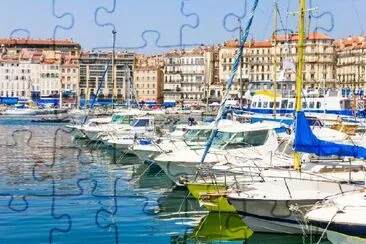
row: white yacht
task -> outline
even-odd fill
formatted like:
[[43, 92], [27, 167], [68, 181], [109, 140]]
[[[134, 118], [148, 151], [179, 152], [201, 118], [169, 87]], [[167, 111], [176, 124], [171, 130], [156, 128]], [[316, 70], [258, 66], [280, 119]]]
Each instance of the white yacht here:
[[141, 116], [147, 114], [143, 111], [130, 109], [132, 110], [125, 110], [125, 111], [113, 114], [110, 122], [101, 124], [97, 123], [93, 123], [86, 125], [81, 126], [80, 129], [83, 134], [85, 134], [88, 139], [92, 141], [97, 140], [99, 140], [98, 135], [102, 133], [111, 133], [124, 128], [128, 128], [130, 124], [136, 116]]
[[[291, 135], [280, 140], [278, 148], [272, 154], [254, 157], [250, 157], [250, 155], [239, 156], [227, 161], [223, 161], [214, 165], [210, 170], [211, 174], [207, 177], [202, 173], [196, 180], [200, 182], [210, 181], [210, 178], [214, 177], [214, 181], [219, 184], [234, 185], [250, 184], [256, 182], [262, 181], [271, 177], [285, 177], [309, 179], [316, 179], [318, 173], [323, 173], [322, 176], [329, 177], [333, 180], [341, 182], [346, 181], [358, 182], [362, 181], [364, 176], [363, 171], [363, 162], [359, 160], [355, 160], [351, 161], [347, 158], [333, 157], [324, 157], [320, 158], [309, 154], [302, 154], [302, 161], [303, 163], [301, 171], [305, 174], [299, 175], [297, 171], [293, 171], [287, 170], [293, 167], [293, 136]], [[312, 130], [320, 139], [336, 142], [344, 142], [348, 140], [348, 135], [328, 128], [321, 128], [317, 127]], [[349, 168], [353, 168], [353, 172], [349, 173]]]
[[320, 204], [315, 205], [312, 210], [308, 212], [305, 216], [308, 225], [322, 228], [322, 232], [326, 232], [329, 241], [335, 244], [345, 243], [350, 244], [366, 243], [366, 196], [364, 191], [360, 192], [355, 192], [340, 196], [336, 196], [329, 199]]
[[74, 138], [79, 139], [84, 138], [82, 139], [87, 139], [87, 136], [83, 133], [81, 129], [86, 126], [99, 126], [103, 124], [107, 124], [111, 122], [111, 118], [113, 117], [102, 117], [100, 118], [91, 118], [84, 124], [80, 123], [76, 124], [72, 124], [66, 125], [66, 127], [72, 129], [72, 134]]
[[250, 184], [246, 189], [239, 192], [234, 192], [228, 195], [228, 200], [242, 216], [247, 225], [255, 232], [282, 233], [283, 234], [298, 234], [319, 232], [319, 228], [304, 229], [300, 223], [298, 217], [298, 212], [292, 210], [292, 208], [300, 207], [304, 209], [309, 209], [317, 202], [331, 196], [341, 194], [345, 192], [357, 190], [360, 186], [352, 184], [343, 184], [327, 180], [322, 181], [318, 178], [317, 180], [308, 180], [297, 177], [291, 178], [286, 178], [282, 177], [275, 180], [271, 180], [266, 182]]
[[[177, 125], [174, 130], [166, 136], [153, 140], [151, 140], [149, 144], [144, 141], [141, 144], [138, 140], [131, 148], [140, 159], [144, 161], [154, 160], [157, 156], [163, 153], [168, 153], [177, 152], [181, 150], [194, 149], [201, 149], [205, 146], [213, 127], [213, 123], [207, 124], [201, 124], [189, 126], [190, 125]], [[219, 128], [225, 126], [238, 124], [240, 123], [230, 120], [222, 120], [219, 124]]]
[[234, 126], [225, 126], [219, 129], [212, 145], [211, 149], [207, 155], [203, 164], [201, 164], [201, 159], [204, 152], [203, 148], [194, 150], [192, 149], [185, 149], [162, 154], [153, 159], [176, 184], [181, 184], [187, 180], [187, 178], [194, 177], [199, 166], [202, 165], [210, 165], [212, 166], [220, 162], [227, 162], [231, 158], [243, 156], [250, 157], [260, 157], [266, 155], [270, 155], [274, 152], [278, 145], [278, 141], [275, 129], [272, 124], [261, 123], [249, 124], [243, 124], [239, 123]]
[[36, 115], [38, 110], [39, 109], [33, 108], [32, 108], [27, 104], [23, 103], [19, 103], [14, 105], [14, 108], [6, 109], [3, 113], [3, 114], [8, 115]]
[[[147, 140], [147, 139], [155, 137], [155, 130], [154, 117], [150, 116], [143, 116], [141, 117], [135, 117], [132, 122], [128, 126], [117, 129], [112, 131], [104, 132], [98, 136], [102, 141], [116, 149], [126, 150], [132, 145], [133, 145], [136, 140], [142, 139]], [[133, 153], [133, 150], [129, 151]]]

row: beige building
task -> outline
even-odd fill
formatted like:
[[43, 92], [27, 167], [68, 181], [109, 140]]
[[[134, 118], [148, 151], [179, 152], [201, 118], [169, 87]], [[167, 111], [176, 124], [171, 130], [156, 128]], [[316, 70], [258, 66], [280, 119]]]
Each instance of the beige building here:
[[164, 55], [150, 55], [140, 54], [136, 54], [135, 67], [155, 66], [158, 66], [163, 67], [164, 65]]
[[[97, 91], [100, 80], [102, 84], [98, 99], [113, 99], [121, 101], [126, 99], [130, 90], [125, 88], [129, 84], [128, 79], [132, 78], [135, 59], [135, 53], [123, 51], [115, 53], [114, 64], [112, 68], [112, 52], [82, 52], [80, 56], [80, 76], [79, 89], [80, 99], [89, 101], [94, 97]], [[103, 75], [107, 65], [109, 65], [107, 73], [102, 81]]]
[[146, 55], [140, 54], [136, 55], [135, 66], [133, 74], [133, 86], [136, 92], [138, 100], [148, 102], [146, 101], [161, 103], [163, 102], [163, 80], [164, 76], [163, 72], [164, 62], [164, 55], [152, 55], [148, 56]]
[[[0, 95], [7, 97], [17, 97], [37, 100], [42, 96], [47, 97], [51, 96], [59, 98], [60, 92], [64, 90], [62, 84], [62, 70], [61, 66], [68, 63], [68, 57], [72, 57], [73, 62], [76, 64], [79, 57], [80, 45], [70, 40], [33, 39], [0, 39], [1, 52], [0, 61]], [[74, 85], [78, 85], [78, 73], [71, 79]]]
[[336, 40], [334, 43], [337, 49], [337, 77], [339, 82], [338, 87], [343, 88], [357, 89], [359, 88], [366, 89], [366, 83], [365, 85], [366, 77], [365, 71], [366, 61], [366, 37], [362, 36], [355, 37], [349, 37], [344, 39]]
[[138, 100], [146, 102], [151, 101], [159, 103], [163, 103], [163, 76], [164, 78], [163, 72], [163, 68], [160, 66], [143, 66], [141, 67], [135, 67], [133, 74], [133, 84], [137, 94]]
[[205, 75], [204, 80], [205, 78], [205, 89], [204, 96], [206, 100], [206, 102], [210, 102], [209, 103], [221, 100], [223, 88], [223, 84], [224, 83], [220, 82], [219, 75], [219, 46], [215, 46], [211, 47], [205, 48], [204, 53]]
[[199, 48], [188, 50], [173, 51], [166, 54], [165, 59], [164, 88], [164, 101], [170, 101], [183, 102], [188, 104], [199, 103], [205, 98], [204, 93], [207, 88], [205, 82], [205, 69], [204, 48]]
[[180, 54], [177, 50], [173, 52], [169, 52], [165, 55], [164, 78], [164, 89], [163, 87], [164, 102], [172, 101], [177, 102], [175, 101], [180, 101], [184, 98], [182, 96], [181, 85], [180, 62]]
[[[251, 40], [245, 44], [241, 65], [241, 76], [244, 92], [248, 87], [249, 82], [254, 81], [266, 80], [273, 81], [275, 77], [277, 81], [280, 77], [278, 72], [286, 59], [286, 63], [293, 63], [290, 66], [296, 67], [297, 61], [297, 48], [298, 34], [292, 34], [284, 36], [277, 36], [276, 40], [255, 41]], [[322, 33], [312, 33], [306, 37], [305, 43], [304, 64], [304, 71], [303, 75], [304, 81], [304, 87], [317, 89], [327, 87], [335, 87], [337, 83], [335, 74], [336, 70], [336, 50], [333, 44], [333, 39]], [[238, 40], [232, 40], [224, 43], [220, 50], [219, 56], [220, 60], [220, 66], [219, 70], [220, 80], [225, 85], [230, 74], [237, 52], [239, 45]], [[232, 90], [233, 95], [240, 93], [240, 71], [238, 71]], [[282, 78], [285, 80], [296, 80], [296, 73], [294, 69], [287, 69]]]

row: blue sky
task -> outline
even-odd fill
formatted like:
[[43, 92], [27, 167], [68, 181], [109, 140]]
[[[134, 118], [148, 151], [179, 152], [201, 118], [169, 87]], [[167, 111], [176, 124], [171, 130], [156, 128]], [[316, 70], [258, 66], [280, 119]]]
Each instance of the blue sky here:
[[[50, 38], [54, 35], [58, 38], [71, 38], [80, 43], [84, 49], [112, 47], [112, 23], [116, 29], [117, 33], [116, 47], [135, 49], [139, 52], [152, 53], [159, 53], [171, 49], [178, 48], [183, 44], [187, 46], [198, 44], [210, 44], [219, 43], [238, 36], [238, 31], [234, 29], [238, 26], [237, 16], [243, 17], [241, 24], [245, 25], [253, 0], [247, 0], [247, 10], [245, 15], [245, 0], [2, 0], [0, 20], [2, 25], [0, 36], [6, 38], [11, 37]], [[361, 35], [366, 27], [366, 22], [361, 20], [366, 14], [366, 0], [308, 0], [308, 5], [319, 7], [319, 11], [314, 13], [311, 19], [310, 29], [326, 32], [334, 38], [351, 35]], [[251, 37], [260, 40], [268, 39], [273, 31], [273, 0], [261, 0], [255, 16]], [[296, 31], [296, 17], [287, 15], [287, 12], [296, 10], [299, 0], [278, 0], [282, 19], [283, 27]]]

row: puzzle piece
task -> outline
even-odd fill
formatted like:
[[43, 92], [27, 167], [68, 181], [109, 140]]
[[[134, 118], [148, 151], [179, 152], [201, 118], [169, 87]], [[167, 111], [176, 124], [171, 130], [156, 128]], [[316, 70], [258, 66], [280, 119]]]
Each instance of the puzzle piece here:
[[[113, 242], [119, 243], [118, 225], [116, 221], [121, 222], [125, 216], [124, 212], [117, 212], [118, 208], [125, 209], [126, 203], [120, 205], [119, 201], [125, 199], [136, 214], [142, 210], [148, 215], [154, 215], [152, 201], [147, 197], [133, 192], [129, 185], [133, 180], [129, 174], [123, 175], [125, 168], [117, 165], [112, 166], [104, 165], [102, 161], [98, 161], [98, 165], [88, 158], [81, 164], [77, 174], [71, 174], [72, 170], [65, 171], [59, 171], [59, 166], [72, 164], [76, 157], [77, 162], [82, 162], [79, 157], [86, 148], [80, 148], [70, 143], [70, 131], [62, 128], [55, 128], [53, 133], [42, 129], [34, 131], [27, 129], [20, 129], [13, 132], [10, 140], [0, 147], [6, 150], [13, 148], [20, 158], [29, 163], [31, 167], [26, 170], [28, 177], [27, 181], [18, 182], [17, 186], [28, 183], [34, 178], [35, 183], [46, 185], [46, 189], [38, 191], [32, 188], [23, 192], [18, 189], [0, 194], [1, 204], [5, 198], [7, 210], [17, 213], [29, 212], [32, 216], [39, 216], [33, 212], [31, 206], [36, 198], [43, 203], [48, 202], [49, 208], [49, 221], [55, 221], [54, 227], [48, 230], [48, 239], [49, 243], [57, 242], [61, 238], [65, 240], [77, 238], [81, 240], [78, 228], [82, 228], [78, 221], [74, 221], [75, 216], [79, 212], [88, 217], [89, 223], [95, 223], [94, 227], [103, 231], [107, 231]], [[85, 207], [89, 211], [85, 212], [79, 209], [77, 213], [68, 211], [67, 205], [85, 203], [84, 198], [89, 199], [93, 206], [89, 205]], [[102, 168], [118, 172], [119, 177], [113, 173], [100, 172]], [[54, 135], [54, 139], [48, 139], [49, 135]], [[96, 167], [101, 168], [95, 171], [91, 167]], [[31, 153], [31, 156], [26, 157], [25, 153]], [[13, 156], [3, 155], [7, 159]], [[66, 172], [69, 177], [62, 177]], [[111, 179], [103, 178], [110, 175]], [[104, 174], [101, 179], [99, 174]], [[138, 172], [144, 172], [143, 168]], [[94, 180], [97, 177], [100, 181]], [[84, 171], [88, 173], [83, 175]]]
[[[241, 15], [240, 16], [238, 15], [233, 13], [229, 13], [224, 16], [223, 21], [223, 26], [226, 31], [230, 32], [234, 32], [239, 30], [238, 21], [238, 20], [242, 20], [246, 17], [247, 9], [247, 0], [245, 0], [244, 3], [244, 9]], [[232, 26], [230, 27], [228, 23], [226, 22], [231, 21], [231, 23], [236, 23]]]
[[[31, 2], [20, 0], [15, 0], [13, 1], [7, 1], [3, 2], [2, 9], [6, 9], [0, 18], [2, 21], [6, 21], [7, 25], [3, 29], [1, 34], [3, 37], [8, 37], [14, 39], [22, 38], [23, 39], [40, 38], [44, 39], [49, 38], [55, 39], [56, 38], [64, 38], [63, 35], [59, 35], [60, 30], [70, 30], [74, 24], [74, 17], [72, 13], [68, 12], [64, 12], [60, 10], [60, 1], [54, 0], [46, 1], [48, 2], [38, 1]], [[32, 10], [36, 8], [36, 12]], [[72, 4], [72, 1], [68, 2]]]
[[[157, 48], [185, 48], [200, 45], [196, 43], [187, 43], [183, 37], [186, 30], [191, 29], [196, 29], [199, 25], [199, 17], [196, 13], [187, 11], [186, 7], [188, 0], [181, 0], [180, 5], [180, 10], [179, 14], [188, 19], [195, 19], [192, 24], [185, 23], [180, 25], [179, 29], [178, 40], [173, 44], [163, 44], [159, 41], [162, 35], [160, 30], [157, 29], [158, 23], [160, 26], [165, 22], [160, 18], [165, 17], [170, 18], [170, 22], [177, 20], [171, 18], [171, 14], [163, 17], [160, 11], [159, 16], [155, 16], [150, 19], [152, 23], [139, 23], [140, 21], [130, 18], [136, 16], [130, 16], [129, 21], [126, 20], [114, 21], [115, 25], [111, 22], [103, 22], [100, 16], [103, 12], [109, 14], [119, 14], [118, 17], [121, 17], [120, 13], [130, 12], [129, 7], [138, 7], [140, 12], [149, 10], [149, 8], [140, 8], [141, 6], [153, 4], [149, 1], [141, 0], [137, 6], [131, 3], [118, 6], [116, 0], [112, 0], [112, 8], [98, 7], [95, 11], [94, 19], [97, 26], [104, 27], [111, 27], [107, 29], [115, 30], [123, 35], [132, 36], [133, 42], [127, 44], [117, 45], [115, 49], [129, 50], [133, 49], [133, 50], [145, 48], [148, 44], [147, 36], [151, 36], [152, 33], [155, 36], [154, 43]], [[127, 24], [130, 21], [141, 26], [133, 30], [131, 30], [125, 26], [120, 27], [120, 23]], [[136, 31], [140, 31], [139, 37], [140, 36], [143, 42], [141, 45], [136, 46], [135, 43], [142, 43], [137, 38], [133, 39], [135, 35], [131, 33]], [[112, 45], [106, 45], [108, 46], [95, 47], [93, 50], [112, 49]], [[176, 2], [170, 1], [161, 1], [165, 3], [163, 5], [170, 4], [176, 5]], [[154, 6], [160, 2], [154, 2]], [[168, 29], [167, 25], [164, 29]], [[118, 38], [122, 40], [126, 38]], [[140, 14], [144, 16], [144, 13]]]
[[[326, 11], [321, 10], [321, 13], [317, 14], [313, 11], [310, 12], [309, 19], [315, 19], [315, 26], [312, 31], [313, 32], [321, 32], [321, 31], [330, 33], [334, 28], [335, 24], [334, 23], [334, 16], [332, 12], [325, 10]], [[309, 8], [311, 9], [316, 7], [318, 6], [313, 5], [313, 0], [309, 0]], [[324, 20], [319, 22], [321, 22], [319, 26], [318, 24], [320, 19], [324, 19], [325, 17], [329, 19], [328, 20], [326, 23]]]
[[53, 36], [52, 34], [53, 39], [57, 39], [57, 35], [56, 35], [59, 29], [68, 30], [70, 30], [74, 25], [74, 16], [70, 12], [66, 12], [59, 14], [58, 13], [56, 5], [56, 0], [52, 0], [52, 14], [55, 18], [60, 19], [67, 18], [68, 16], [70, 20], [70, 24], [65, 26], [66, 25], [63, 25], [57, 24], [54, 29], [53, 32]]
[[[103, 242], [109, 243], [150, 242], [162, 243], [189, 240], [194, 225], [198, 225], [201, 219], [203, 209], [198, 206], [198, 202], [185, 191], [178, 189], [172, 189], [170, 180], [158, 171], [148, 170], [143, 164], [136, 167], [136, 159], [122, 158], [116, 161], [112, 156], [101, 154], [97, 147], [72, 144], [70, 132], [62, 128], [54, 128], [53, 134], [47, 129], [28, 128], [16, 130], [10, 138], [15, 138], [0, 145], [1, 170], [10, 177], [1, 177], [0, 184], [0, 198], [0, 222], [16, 226], [14, 220], [5, 220], [11, 213], [18, 222], [28, 215], [40, 222], [41, 229], [35, 228], [34, 232], [43, 231], [44, 236], [35, 239], [23, 240], [33, 243], [50, 242], [82, 243]], [[8, 12], [20, 13], [20, 18], [4, 15], [5, 21], [12, 20], [4, 31], [12, 38], [68, 38], [72, 37], [81, 43], [84, 49], [103, 50], [112, 50], [111, 30], [118, 31], [116, 49], [164, 53], [167, 49], [178, 48], [187, 48], [203, 44], [217, 44], [229, 39], [238, 37], [238, 19], [245, 23], [247, 16], [247, 1], [237, 0], [218, 1], [158, 0], [154, 1], [142, 0], [135, 1], [97, 0], [75, 1], [71, 0], [39, 2], [29, 2], [14, 0], [15, 10]], [[256, 26], [250, 36], [258, 40], [270, 38], [272, 30], [265, 20], [271, 19], [272, 1], [263, 1], [262, 8], [255, 20]], [[320, 14], [312, 13], [312, 20], [318, 22], [317, 26], [311, 29], [330, 32], [334, 29], [334, 19], [330, 12], [324, 12]], [[296, 26], [288, 27], [286, 22], [277, 32], [296, 32]], [[237, 222], [230, 216], [223, 225]], [[11, 165], [3, 163], [10, 159], [16, 163]], [[11, 243], [11, 239], [2, 238], [6, 243]], [[0, 238], [8, 234], [1, 231]], [[282, 16], [287, 15], [286, 11], [282, 11]], [[42, 31], [47, 29], [47, 37]], [[204, 221], [213, 217], [208, 215]], [[28, 11], [33, 8], [38, 11]], [[163, 11], [153, 11], [159, 8]], [[308, 5], [313, 6], [312, 0]], [[221, 230], [215, 229], [216, 234]]]

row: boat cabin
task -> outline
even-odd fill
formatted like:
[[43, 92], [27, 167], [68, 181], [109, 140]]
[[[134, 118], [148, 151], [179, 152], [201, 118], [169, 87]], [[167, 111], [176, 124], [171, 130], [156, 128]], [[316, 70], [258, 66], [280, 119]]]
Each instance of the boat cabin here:
[[275, 133], [275, 127], [271, 125], [267, 124], [256, 123], [254, 124], [239, 124], [235, 126], [229, 126], [219, 129], [219, 130], [213, 142], [212, 147], [218, 149], [235, 149], [249, 147], [253, 147], [264, 146], [269, 143], [277, 146], [277, 137]]

